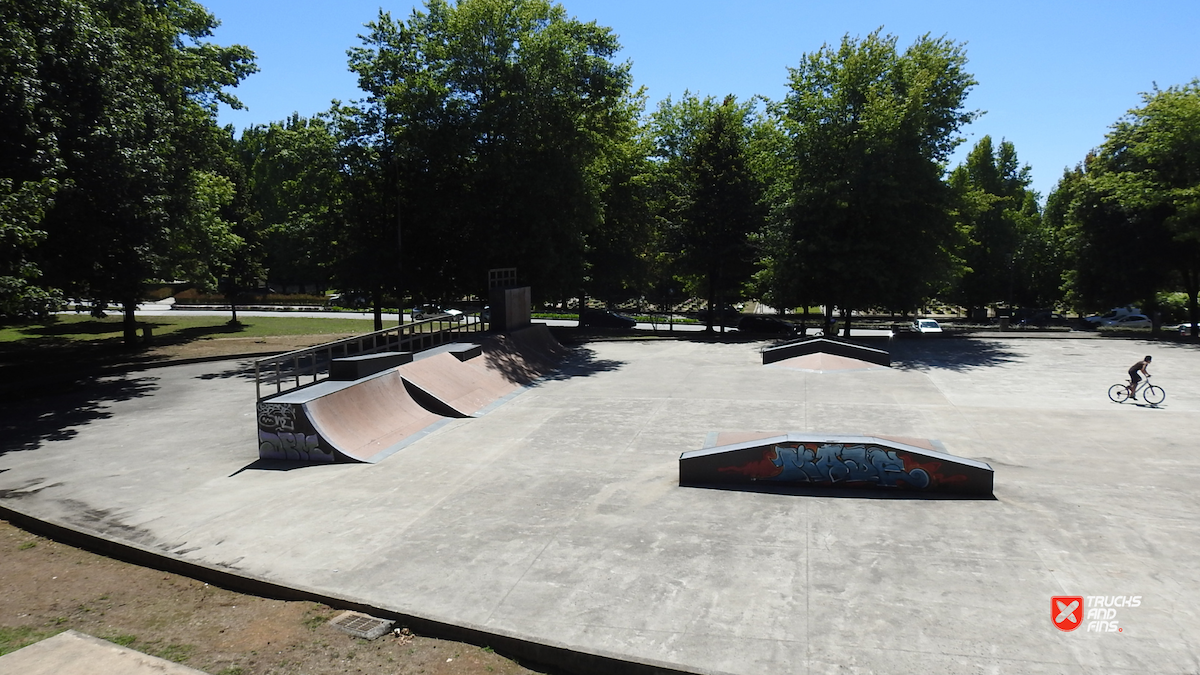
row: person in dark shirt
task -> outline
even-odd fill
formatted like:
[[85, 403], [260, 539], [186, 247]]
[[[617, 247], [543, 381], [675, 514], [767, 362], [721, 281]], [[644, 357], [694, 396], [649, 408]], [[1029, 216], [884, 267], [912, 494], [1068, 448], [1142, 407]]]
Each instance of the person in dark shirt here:
[[1142, 379], [1141, 375], [1144, 374], [1147, 378], [1150, 376], [1147, 370], [1147, 366], [1151, 363], [1152, 357], [1148, 354], [1144, 359], [1134, 364], [1128, 371], [1130, 382], [1128, 388], [1131, 399], [1137, 400], [1135, 394], [1138, 384]]

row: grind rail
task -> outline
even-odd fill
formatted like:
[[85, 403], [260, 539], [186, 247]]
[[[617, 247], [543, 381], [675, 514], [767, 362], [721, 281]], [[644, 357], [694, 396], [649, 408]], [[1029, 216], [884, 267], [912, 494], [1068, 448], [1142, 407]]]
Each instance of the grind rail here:
[[328, 378], [330, 365], [334, 359], [388, 351], [402, 351], [419, 352], [456, 340], [463, 335], [486, 332], [488, 325], [476, 314], [462, 314], [456, 321], [445, 315], [406, 323], [365, 334], [256, 360], [254, 364], [257, 400], [264, 398], [262, 390], [274, 384], [274, 391], [267, 391], [269, 396], [311, 385]]

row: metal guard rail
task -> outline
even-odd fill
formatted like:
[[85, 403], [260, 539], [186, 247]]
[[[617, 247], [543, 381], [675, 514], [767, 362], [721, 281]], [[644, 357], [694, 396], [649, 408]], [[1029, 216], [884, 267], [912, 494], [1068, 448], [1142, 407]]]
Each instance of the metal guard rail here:
[[[294, 380], [294, 384], [286, 387], [288, 391], [311, 385], [328, 378], [330, 364], [336, 356], [343, 357], [391, 351], [407, 351], [418, 352], [453, 341], [459, 335], [484, 332], [488, 329], [478, 313], [461, 315], [459, 321], [449, 321], [447, 315], [406, 323], [365, 334], [255, 360], [254, 364], [257, 400], [264, 398], [261, 391], [265, 377], [273, 379], [276, 389], [267, 396], [285, 392], [284, 380]], [[451, 324], [448, 328], [435, 329], [435, 324]], [[312, 377], [311, 381], [301, 385], [301, 377]]]

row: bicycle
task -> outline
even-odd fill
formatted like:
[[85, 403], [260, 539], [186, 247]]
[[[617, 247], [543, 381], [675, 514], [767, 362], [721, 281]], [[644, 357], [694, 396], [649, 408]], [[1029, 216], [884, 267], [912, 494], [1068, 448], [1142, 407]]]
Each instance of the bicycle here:
[[[1165, 389], [1151, 384], [1149, 375], [1145, 379], [1140, 382], [1135, 392], [1142, 391], [1142, 399], [1152, 406], [1156, 406], [1165, 400]], [[1117, 403], [1122, 403], [1130, 398], [1130, 393], [1128, 388], [1128, 384], [1120, 383], [1111, 386], [1108, 391], [1108, 395], [1111, 400]]]

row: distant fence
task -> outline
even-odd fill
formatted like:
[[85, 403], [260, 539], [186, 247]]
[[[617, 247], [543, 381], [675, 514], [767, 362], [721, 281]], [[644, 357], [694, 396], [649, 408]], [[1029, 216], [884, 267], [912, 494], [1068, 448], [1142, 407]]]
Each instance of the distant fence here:
[[[454, 341], [462, 335], [485, 332], [488, 327], [478, 314], [465, 314], [452, 321], [448, 315], [411, 322], [358, 336], [343, 339], [254, 361], [257, 399], [262, 399], [264, 385], [268, 390], [267, 397], [327, 380], [332, 359], [389, 351], [402, 351], [419, 352]], [[269, 390], [273, 384], [274, 391]]]

